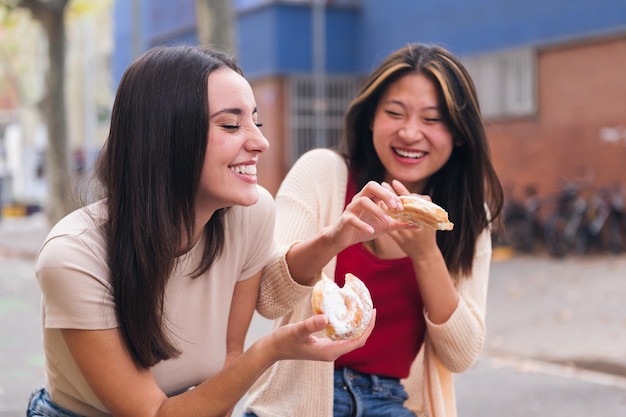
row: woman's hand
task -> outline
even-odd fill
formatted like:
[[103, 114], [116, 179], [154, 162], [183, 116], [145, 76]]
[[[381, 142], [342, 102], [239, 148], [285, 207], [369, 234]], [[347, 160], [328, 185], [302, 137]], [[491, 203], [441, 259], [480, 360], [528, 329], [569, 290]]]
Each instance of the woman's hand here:
[[267, 336], [274, 352], [274, 361], [293, 359], [331, 362], [345, 354], [363, 346], [374, 328], [376, 316], [376, 311], [374, 308], [372, 319], [368, 327], [358, 339], [334, 341], [325, 337], [314, 336], [314, 334], [323, 330], [328, 323], [328, 319], [322, 314], [315, 315], [303, 321], [282, 326]]
[[[428, 228], [415, 226], [409, 226], [409, 227], [392, 230], [389, 234], [405, 253], [413, 260], [423, 259], [432, 255], [441, 256], [436, 240], [436, 230]], [[429, 195], [412, 194], [400, 181], [393, 180], [392, 185], [385, 183], [383, 185], [386, 189], [399, 195], [414, 195], [427, 200], [432, 201]]]
[[[437, 324], [445, 323], [457, 308], [460, 297], [451, 278], [444, 259], [436, 240], [436, 230], [422, 227], [413, 226], [410, 228], [393, 231], [389, 234], [406, 254], [411, 258], [414, 268], [425, 310], [430, 321]], [[394, 180], [392, 189], [400, 195], [408, 195], [412, 193], [399, 181]], [[417, 195], [430, 200], [429, 196]]]
[[346, 248], [357, 243], [372, 240], [392, 230], [412, 227], [392, 219], [387, 213], [387, 207], [401, 208], [402, 204], [397, 194], [389, 187], [371, 181], [365, 185], [361, 191], [356, 194], [335, 223], [323, 229], [311, 238], [297, 242], [290, 248], [286, 255], [286, 259], [292, 278], [301, 285], [312, 285], [312, 280], [333, 257]]
[[381, 235], [405, 226], [401, 223], [394, 220], [387, 215], [387, 208], [402, 208], [402, 204], [396, 192], [385, 183], [379, 184], [371, 180], [357, 193], [346, 207], [338, 221], [326, 230], [331, 240], [335, 242], [341, 250], [354, 244], [374, 239]]

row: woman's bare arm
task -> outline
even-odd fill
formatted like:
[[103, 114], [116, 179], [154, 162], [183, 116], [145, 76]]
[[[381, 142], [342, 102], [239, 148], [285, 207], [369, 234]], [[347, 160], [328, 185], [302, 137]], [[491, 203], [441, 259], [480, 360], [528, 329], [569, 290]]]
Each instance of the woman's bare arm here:
[[62, 333], [72, 355], [85, 378], [102, 403], [116, 417], [141, 417], [184, 416], [205, 417], [224, 416], [230, 411], [265, 370], [278, 360], [293, 359], [332, 361], [338, 357], [363, 345], [373, 329], [374, 319], [366, 332], [356, 340], [335, 342], [324, 338], [317, 338], [312, 334], [324, 329], [328, 320], [322, 315], [316, 315], [304, 321], [283, 326], [270, 334], [259, 339], [238, 357], [216, 374], [195, 388], [182, 394], [168, 398], [155, 382], [150, 371], [136, 365], [126, 347], [118, 329], [102, 330], [77, 330], [63, 329]]

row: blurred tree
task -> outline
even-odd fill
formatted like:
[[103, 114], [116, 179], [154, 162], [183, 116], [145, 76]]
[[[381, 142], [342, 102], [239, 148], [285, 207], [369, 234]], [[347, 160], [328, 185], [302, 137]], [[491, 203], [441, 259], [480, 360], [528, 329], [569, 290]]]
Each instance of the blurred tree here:
[[45, 91], [41, 103], [41, 109], [46, 123], [48, 142], [45, 167], [48, 186], [48, 199], [46, 207], [48, 220], [52, 225], [74, 208], [69, 197], [72, 184], [72, 173], [70, 168], [69, 159], [65, 95], [65, 62], [66, 48], [65, 13], [69, 0], [1, 0], [0, 5], [9, 8], [18, 7], [28, 9], [32, 17], [40, 23], [47, 37], [48, 65], [45, 80]]
[[197, 30], [199, 44], [206, 46], [215, 46], [224, 51], [233, 54], [235, 53], [233, 20], [232, 0], [196, 0]]

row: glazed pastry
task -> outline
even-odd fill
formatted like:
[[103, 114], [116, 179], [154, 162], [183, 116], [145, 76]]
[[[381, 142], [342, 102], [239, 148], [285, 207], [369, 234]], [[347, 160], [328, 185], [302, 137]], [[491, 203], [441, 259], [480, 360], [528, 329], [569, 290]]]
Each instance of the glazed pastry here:
[[347, 273], [345, 277], [345, 284], [342, 289], [332, 280], [324, 278], [317, 282], [313, 289], [312, 298], [312, 308], [315, 314], [324, 314], [330, 321], [324, 331], [331, 340], [342, 340], [358, 338], [368, 326], [372, 318], [373, 303], [369, 291], [363, 282], [353, 274]]

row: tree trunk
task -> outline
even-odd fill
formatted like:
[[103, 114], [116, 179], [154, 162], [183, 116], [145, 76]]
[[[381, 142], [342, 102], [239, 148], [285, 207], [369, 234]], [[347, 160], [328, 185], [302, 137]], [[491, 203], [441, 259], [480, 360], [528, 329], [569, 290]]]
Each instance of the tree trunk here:
[[197, 30], [199, 44], [205, 46], [214, 46], [223, 51], [233, 54], [235, 53], [234, 30], [233, 26], [234, 22], [231, 0], [196, 0]]
[[65, 55], [66, 39], [64, 15], [68, 0], [21, 0], [17, 6], [28, 8], [33, 16], [42, 26], [47, 36], [48, 44], [48, 59], [49, 63], [45, 80], [45, 91], [42, 103], [42, 109], [46, 123], [48, 140], [45, 169], [48, 188], [48, 200], [46, 206], [47, 216], [50, 224], [54, 224], [74, 208], [69, 198], [73, 181], [69, 160], [65, 97]]

